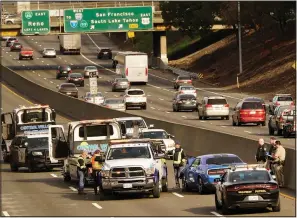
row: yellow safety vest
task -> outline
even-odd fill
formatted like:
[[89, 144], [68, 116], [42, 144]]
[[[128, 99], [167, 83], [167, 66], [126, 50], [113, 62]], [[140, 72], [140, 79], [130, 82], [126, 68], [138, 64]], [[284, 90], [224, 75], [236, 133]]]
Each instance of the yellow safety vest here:
[[77, 162], [77, 167], [80, 169], [85, 169], [86, 168], [85, 159], [80, 156], [79, 158], [78, 156], [78, 160], [83, 160], [83, 165], [82, 166], [78, 163]]
[[[181, 159], [181, 155], [183, 151], [183, 149], [181, 149], [178, 155], [178, 160], [174, 160], [173, 163], [174, 165], [178, 165], [182, 163], [180, 162], [185, 162], [185, 159]], [[173, 157], [175, 153], [175, 150], [173, 150]]]
[[98, 161], [95, 161], [95, 158], [101, 155], [97, 154], [93, 156], [91, 161], [92, 163], [92, 168], [95, 170], [101, 170], [102, 166]]

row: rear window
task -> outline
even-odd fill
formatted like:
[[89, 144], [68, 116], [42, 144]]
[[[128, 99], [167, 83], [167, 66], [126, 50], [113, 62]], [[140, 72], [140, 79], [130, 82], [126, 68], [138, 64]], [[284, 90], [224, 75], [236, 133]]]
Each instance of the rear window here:
[[195, 90], [195, 88], [190, 86], [184, 86], [186, 87], [181, 87], [181, 90]]
[[120, 82], [128, 82], [128, 80], [124, 78], [118, 78], [116, 79], [115, 80], [115, 81]]
[[105, 100], [105, 103], [108, 104], [120, 104], [124, 103], [124, 100], [122, 99], [109, 99]]
[[231, 182], [252, 181], [270, 181], [270, 177], [269, 176], [268, 171], [263, 170], [259, 171], [253, 170], [249, 170], [251, 171], [241, 171], [233, 172], [230, 174], [230, 178]]
[[208, 104], [213, 105], [220, 105], [227, 104], [227, 103], [226, 99], [208, 99]]
[[178, 80], [191, 80], [191, 78], [189, 77], [178, 77]]
[[185, 99], [186, 100], [187, 99], [196, 100], [195, 96], [191, 95], [181, 95], [180, 94], [179, 99]]
[[94, 66], [90, 66], [85, 68], [87, 69], [85, 70], [96, 70], [98, 69]]
[[292, 97], [288, 96], [281, 96], [283, 97], [278, 97], [278, 101], [293, 101]]
[[19, 43], [13, 43], [13, 46], [20, 45], [22, 44]]
[[61, 66], [61, 68], [59, 69], [64, 70], [69, 70], [71, 68], [68, 66]]
[[54, 49], [48, 48], [50, 49], [44, 49], [47, 51], [55, 51], [55, 49]]
[[242, 105], [242, 109], [263, 109], [263, 104], [262, 106], [261, 102], [244, 102]]
[[62, 85], [61, 86], [62, 90], [63, 89], [76, 90], [76, 86], [73, 84], [64, 84]]
[[134, 90], [132, 91], [128, 91], [128, 95], [142, 95], [145, 93], [143, 91], [139, 90]]
[[[92, 126], [86, 126], [87, 137], [94, 137], [107, 136], [107, 125], [96, 125]], [[79, 137], [83, 138], [84, 136], [84, 127], [80, 127], [79, 130]], [[111, 135], [113, 135], [113, 126], [109, 125], [110, 136]]]
[[211, 165], [209, 164], [220, 165], [226, 164], [239, 163], [243, 163], [241, 159], [238, 158], [240, 157], [231, 156], [227, 156], [225, 157], [213, 157], [209, 158], [206, 160], [206, 164]]
[[137, 123], [140, 128], [147, 128], [147, 127], [143, 120], [124, 120], [126, 121], [122, 121], [120, 122], [124, 122], [127, 129], [128, 128], [133, 128], [135, 122]]
[[82, 77], [82, 74], [78, 73], [74, 73], [70, 74], [70, 77], [74, 78], [81, 77]]

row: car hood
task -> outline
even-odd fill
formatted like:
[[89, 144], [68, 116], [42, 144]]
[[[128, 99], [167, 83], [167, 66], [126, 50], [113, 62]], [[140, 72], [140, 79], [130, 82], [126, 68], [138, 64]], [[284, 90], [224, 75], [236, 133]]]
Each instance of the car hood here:
[[103, 166], [102, 170], [109, 170], [113, 167], [121, 167], [136, 166], [140, 166], [144, 168], [148, 168], [152, 167], [154, 163], [152, 160], [153, 159], [141, 158], [133, 158], [129, 159], [124, 159], [110, 160], [106, 160]]

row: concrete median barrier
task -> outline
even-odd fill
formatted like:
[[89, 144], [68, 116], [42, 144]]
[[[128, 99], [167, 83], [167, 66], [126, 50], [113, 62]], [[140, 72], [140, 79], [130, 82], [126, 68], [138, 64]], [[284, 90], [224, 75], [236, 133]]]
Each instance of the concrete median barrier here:
[[[154, 124], [156, 128], [161, 128], [174, 135], [176, 139], [180, 141], [186, 151], [187, 154], [194, 156], [211, 153], [233, 153], [239, 155], [246, 163], [255, 163], [255, 154], [257, 147], [257, 141], [203, 129], [154, 119], [144, 116], [144, 118], [148, 124]], [[111, 118], [129, 116], [136, 116], [134, 114], [111, 110], [106, 108], [85, 102], [81, 100], [72, 98], [50, 90], [32, 82], [6, 68], [1, 65], [1, 80], [13, 87], [22, 94], [35, 101], [44, 104], [48, 104], [57, 110], [61, 115], [65, 115], [70, 118], [78, 120], [83, 119], [94, 119]], [[293, 190], [296, 190], [296, 154], [295, 150], [287, 148], [285, 153], [287, 153], [285, 171], [285, 182], [287, 187]]]

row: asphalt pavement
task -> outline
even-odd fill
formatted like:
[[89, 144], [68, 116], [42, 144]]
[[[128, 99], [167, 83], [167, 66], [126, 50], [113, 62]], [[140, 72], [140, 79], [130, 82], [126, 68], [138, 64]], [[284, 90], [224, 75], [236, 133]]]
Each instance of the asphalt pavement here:
[[[28, 36], [20, 37], [20, 42], [34, 49], [35, 53], [35, 59], [19, 61], [17, 52], [9, 52], [9, 48], [2, 48], [2, 53], [3, 59], [2, 64], [9, 67], [28, 79], [52, 90], [57, 90], [56, 86], [66, 81], [62, 79], [56, 81], [55, 76], [57, 66], [62, 64], [69, 65], [73, 68], [74, 72], [83, 72], [83, 68], [87, 65], [98, 65], [100, 76], [98, 80], [98, 84], [99, 90], [107, 97], [121, 97], [121, 92], [111, 92], [111, 80], [117, 76], [111, 66], [111, 60], [98, 60], [96, 57], [96, 51], [101, 47], [109, 47], [118, 52], [118, 48], [114, 45], [110, 45], [108, 38], [102, 35], [82, 35], [82, 55], [58, 55], [57, 58], [42, 58], [41, 52], [44, 47], [52, 47], [59, 51], [59, 45], [57, 36]], [[145, 86], [133, 86], [144, 90], [148, 97], [148, 107], [145, 111], [137, 109], [128, 111], [138, 116], [146, 116], [152, 118], [169, 121], [175, 123], [183, 124], [211, 130], [215, 132], [220, 132], [256, 140], [262, 137], [268, 142], [270, 137], [268, 133], [268, 127], [249, 125], [238, 127], [234, 127], [231, 120], [209, 119], [211, 120], [199, 120], [197, 112], [172, 112], [172, 99], [175, 93], [172, 85], [172, 81], [167, 78], [162, 76], [162, 73], [155, 70], [149, 70], [149, 83]], [[240, 99], [247, 96], [241, 94], [227, 93], [223, 91], [214, 90], [214, 88], [200, 82], [197, 87], [197, 96], [199, 100], [206, 96], [221, 95], [225, 96], [232, 109]], [[282, 137], [274, 136], [280, 139], [285, 147], [289, 147], [295, 149], [295, 138], [286, 139]], [[78, 87], [80, 98], [85, 92], [89, 91], [88, 80], [85, 80], [85, 87]]]
[[[85, 196], [78, 196], [76, 192], [76, 185], [74, 182], [68, 183], [64, 183], [59, 169], [52, 172], [45, 172], [29, 173], [25, 168], [20, 170], [20, 172], [10, 172], [9, 164], [2, 164], [1, 170], [2, 194], [1, 192], [2, 208], [2, 214], [6, 216], [221, 216], [219, 211], [215, 210], [213, 194], [200, 195], [195, 192], [187, 193], [174, 189], [172, 162], [169, 160], [169, 193], [163, 193], [159, 199], [149, 198], [143, 198], [137, 195], [112, 197], [104, 201], [99, 201], [90, 188], [85, 189], [89, 193]], [[41, 85], [49, 88], [55, 90], [55, 86], [63, 82], [63, 80], [55, 80], [55, 70], [45, 70], [46, 67], [56, 66], [63, 63], [78, 67], [77, 72], [80, 67], [91, 63], [81, 56], [59, 56], [55, 59], [43, 59], [37, 52], [39, 48], [55, 46], [57, 50], [57, 43], [53, 40], [53, 36], [46, 36], [42, 37], [27, 37], [25, 41], [22, 36], [21, 41], [28, 45], [36, 50], [34, 61], [26, 60], [20, 62], [16, 61], [17, 53], [5, 52], [9, 49], [4, 48], [3, 59], [3, 65], [12, 67], [18, 66], [25, 67], [19, 73], [31, 80], [38, 82]], [[169, 106], [173, 93], [171, 88], [165, 84], [160, 88], [154, 88], [156, 87], [151, 77], [149, 83], [154, 85], [141, 86], [149, 96], [150, 106], [147, 111], [135, 111], [135, 114], [140, 115], [154, 116], [160, 119], [170, 119], [176, 122], [195, 122], [191, 125], [216, 127], [220, 121], [208, 121], [201, 123], [197, 120], [180, 119], [180, 117], [172, 113]], [[282, 194], [281, 199], [282, 210], [278, 213], [270, 212], [268, 209], [263, 211], [239, 211], [235, 216], [295, 216], [295, 199], [286, 197]], [[10, 89], [2, 86], [2, 111], [7, 112], [20, 105], [34, 104]], [[98, 82], [100, 90], [106, 95], [110, 97], [119, 96], [120, 93], [110, 93], [110, 86], [107, 81], [115, 75], [107, 70], [101, 70]], [[58, 115], [56, 122], [66, 124], [68, 120]], [[178, 113], [178, 115], [189, 116], [195, 113]], [[80, 96], [87, 90], [87, 88], [80, 88]], [[35, 40], [42, 39], [46, 46]], [[32, 69], [42, 66], [42, 69], [32, 71]], [[93, 57], [92, 61], [96, 63], [101, 63]], [[107, 66], [107, 62], [101, 61]], [[85, 51], [83, 47], [83, 55]]]

